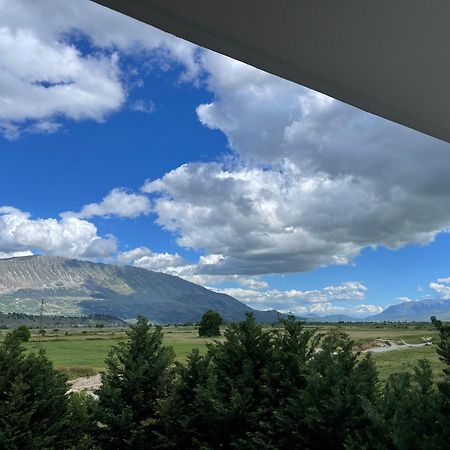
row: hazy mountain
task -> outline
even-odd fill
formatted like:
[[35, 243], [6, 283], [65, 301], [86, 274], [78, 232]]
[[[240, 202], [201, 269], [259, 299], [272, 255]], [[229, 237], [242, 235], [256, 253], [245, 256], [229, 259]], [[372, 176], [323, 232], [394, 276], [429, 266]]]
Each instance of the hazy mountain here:
[[347, 315], [342, 314], [338, 314], [328, 315], [323, 316], [313, 313], [309, 313], [304, 315], [303, 316], [304, 320], [308, 321], [321, 322], [352, 322], [363, 321], [367, 319], [362, 318], [358, 319]]
[[381, 313], [368, 317], [367, 320], [380, 321], [429, 321], [431, 316], [435, 316], [442, 320], [450, 320], [450, 300], [440, 299], [427, 299], [423, 300], [404, 302], [387, 308]]
[[247, 312], [253, 312], [258, 320], [264, 322], [276, 321], [278, 315], [276, 311], [256, 311], [228, 295], [217, 293], [174, 276], [129, 266], [120, 266], [82, 261], [65, 258], [40, 255], [0, 260], [0, 312], [18, 312], [36, 315], [39, 311], [41, 297], [45, 299], [45, 313], [61, 315], [82, 315], [103, 314], [126, 319], [133, 318], [141, 314], [156, 322], [165, 323], [196, 321], [200, 319], [204, 311], [211, 308], [219, 312], [225, 320], [233, 321], [242, 320]]

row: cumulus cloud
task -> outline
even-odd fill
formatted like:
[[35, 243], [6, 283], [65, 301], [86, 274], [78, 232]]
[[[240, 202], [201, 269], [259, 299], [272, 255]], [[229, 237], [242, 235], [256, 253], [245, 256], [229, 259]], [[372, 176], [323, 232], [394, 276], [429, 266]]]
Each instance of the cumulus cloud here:
[[331, 302], [313, 305], [309, 308], [301, 305], [292, 308], [291, 312], [298, 315], [311, 313], [320, 315], [339, 314], [349, 315], [356, 318], [363, 318], [382, 312], [383, 308], [378, 305], [372, 305], [362, 304], [351, 306], [345, 306], [337, 305]]
[[[276, 169], [242, 166], [229, 169], [218, 163], [187, 164], [167, 174], [160, 179], [148, 182], [142, 187], [145, 192], [155, 195], [154, 210], [158, 214], [157, 223], [178, 235], [178, 244], [220, 256], [216, 263], [210, 265], [211, 273], [263, 274], [305, 271], [332, 264], [346, 264], [366, 246], [384, 245], [390, 248], [398, 248], [410, 242], [427, 244], [450, 217], [443, 208], [437, 216], [436, 205], [416, 197], [407, 198], [394, 188], [389, 195], [375, 197], [373, 181], [361, 179], [357, 181], [349, 176], [336, 178], [323, 173], [312, 175], [306, 173], [293, 163], [286, 162]], [[407, 210], [411, 202], [416, 209]]]
[[119, 80], [116, 55], [95, 55], [83, 56], [80, 51], [70, 45], [56, 41], [44, 43], [32, 30], [22, 29], [15, 31], [0, 25], [0, 98], [0, 122], [17, 126], [31, 120], [37, 122], [29, 127], [30, 131], [47, 133], [56, 131], [57, 126], [51, 118], [61, 116], [75, 120], [90, 119], [101, 121], [109, 113], [119, 108], [125, 100], [125, 93]]
[[[200, 68], [197, 55], [197, 47], [130, 18], [86, 0], [42, 0], [38, 2], [0, 0], [0, 132], [9, 139], [17, 138], [23, 131], [49, 133], [58, 130], [60, 118], [75, 120], [89, 119], [99, 121], [122, 107], [127, 97], [126, 82], [119, 63], [119, 53], [142, 54], [147, 63], [153, 62], [163, 69], [173, 64], [183, 65], [181, 78], [186, 81], [195, 81]], [[134, 103], [133, 109], [149, 112], [152, 103]], [[94, 48], [89, 52], [74, 38], [86, 38]]]
[[74, 257], [104, 257], [116, 251], [116, 241], [113, 236], [99, 237], [95, 225], [85, 220], [70, 217], [57, 220], [52, 218], [44, 219], [33, 219], [28, 213], [12, 207], [2, 206], [0, 210], [0, 253], [20, 255], [20, 251], [26, 254], [34, 250], [43, 252], [47, 254]]
[[83, 219], [91, 218], [96, 216], [107, 217], [112, 216], [126, 218], [135, 218], [141, 215], [145, 215], [150, 213], [151, 207], [149, 199], [145, 195], [133, 193], [123, 188], [116, 188], [103, 198], [101, 202], [88, 204], [83, 207], [80, 212], [72, 212], [72, 211], [61, 213], [61, 217], [66, 218], [73, 217]]
[[219, 256], [218, 262], [210, 265], [210, 274], [258, 274], [306, 271], [328, 265], [349, 263], [363, 248], [381, 246], [394, 249], [413, 243], [423, 245], [432, 241], [437, 233], [449, 230], [450, 212], [446, 206], [450, 201], [450, 149], [448, 144], [379, 118], [312, 91], [211, 52], [202, 52], [201, 61], [208, 89], [213, 93], [213, 101], [197, 108], [198, 117], [205, 126], [220, 130], [226, 135], [233, 154], [225, 163], [206, 163], [186, 164], [158, 179], [146, 182], [142, 190], [155, 196], [155, 210], [158, 224], [177, 235], [179, 245]]
[[[254, 289], [233, 288], [217, 289], [216, 290], [232, 296], [257, 309], [276, 309], [282, 312], [290, 312], [301, 315], [311, 313], [322, 314], [332, 314], [337, 313], [358, 315], [360, 316], [377, 313], [383, 309], [379, 306], [356, 303], [365, 299], [367, 292], [367, 288], [364, 284], [352, 281], [348, 281], [336, 286], [328, 286], [319, 290], [295, 290], [295, 289], [283, 291], [275, 289], [260, 290]], [[342, 302], [347, 303], [351, 304], [342, 305]]]
[[328, 286], [320, 290], [308, 290], [304, 291], [295, 289], [283, 291], [274, 289], [266, 290], [247, 289], [237, 288], [226, 288], [221, 291], [240, 299], [247, 303], [270, 303], [270, 305], [292, 303], [325, 303], [338, 300], [363, 300], [367, 292], [367, 287], [359, 282], [348, 281], [336, 286]]
[[120, 252], [116, 255], [115, 259], [119, 264], [130, 265], [173, 275], [204, 286], [213, 285], [217, 285], [223, 283], [235, 283], [239, 285], [254, 289], [261, 289], [268, 288], [269, 284], [258, 277], [247, 277], [239, 275], [212, 275], [205, 273], [204, 267], [213, 263], [216, 259], [213, 255], [205, 256], [201, 256], [197, 262], [192, 262], [187, 260], [178, 254], [165, 252], [162, 253], [154, 252], [146, 247], [139, 247], [128, 251]]
[[177, 254], [171, 254], [166, 252], [162, 253], [156, 253], [145, 247], [140, 247], [129, 251], [118, 254], [117, 259], [119, 263], [123, 264], [132, 265], [150, 270], [166, 272], [167, 273], [178, 267], [185, 266], [189, 264], [184, 258]]

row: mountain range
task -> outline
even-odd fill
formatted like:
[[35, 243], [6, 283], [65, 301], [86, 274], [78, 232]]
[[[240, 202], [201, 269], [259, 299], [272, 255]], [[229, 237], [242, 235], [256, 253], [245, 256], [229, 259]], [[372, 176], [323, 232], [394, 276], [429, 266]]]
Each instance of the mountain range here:
[[[32, 256], [4, 259], [0, 260], [0, 312], [10, 312], [30, 314], [39, 314], [42, 297], [44, 301], [44, 313], [49, 315], [74, 316], [106, 315], [126, 320], [141, 314], [158, 323], [173, 323], [196, 322], [208, 308], [219, 312], [226, 321], [238, 321], [243, 319], [248, 312], [252, 312], [259, 322], [275, 322], [279, 316], [278, 311], [257, 311], [228, 295], [212, 291], [178, 277], [131, 266], [122, 266], [84, 261], [54, 256], [36, 255]], [[363, 319], [340, 314], [321, 316], [312, 313], [304, 315], [301, 319], [314, 322], [389, 321], [428, 321], [433, 315], [443, 320], [450, 320], [450, 300], [440, 299], [413, 300], [390, 306], [380, 313]]]
[[390, 306], [380, 313], [367, 318], [367, 320], [378, 321], [429, 321], [431, 316], [435, 316], [442, 320], [450, 320], [450, 300], [446, 299], [422, 299], [424, 300], [409, 301]]
[[53, 256], [34, 255], [0, 260], [0, 312], [17, 312], [29, 314], [39, 314], [41, 299], [44, 298], [44, 314], [71, 316], [77, 316], [101, 314], [126, 319], [131, 319], [143, 314], [155, 323], [181, 323], [198, 321], [206, 310], [215, 309], [226, 321], [238, 321], [243, 319], [246, 313], [252, 312], [259, 322], [275, 322], [280, 314], [276, 311], [256, 311], [232, 297], [225, 294], [215, 292], [175, 276], [130, 266], [121, 266], [83, 261]]
[[[309, 322], [356, 322], [361, 321], [361, 318], [357, 318], [353, 317], [343, 314], [338, 314], [326, 315], [322, 316], [318, 314], [312, 313], [306, 313], [301, 318]], [[362, 319], [365, 320], [367, 319]]]

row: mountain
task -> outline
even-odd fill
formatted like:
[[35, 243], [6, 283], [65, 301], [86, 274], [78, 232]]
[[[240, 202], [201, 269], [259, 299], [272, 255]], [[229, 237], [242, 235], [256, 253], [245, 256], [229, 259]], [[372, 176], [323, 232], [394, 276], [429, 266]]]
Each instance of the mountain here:
[[321, 321], [326, 322], [357, 322], [365, 320], [366, 319], [360, 319], [356, 318], [343, 314], [336, 314], [332, 315], [321, 316]]
[[243, 319], [248, 312], [253, 312], [258, 322], [272, 322], [277, 320], [278, 315], [277, 311], [256, 311], [230, 296], [212, 291], [178, 277], [129, 266], [120, 266], [82, 261], [60, 257], [38, 255], [0, 260], [0, 311], [33, 314], [39, 313], [41, 298], [44, 298], [45, 314], [76, 316], [100, 314], [118, 317], [122, 319], [130, 319], [142, 314], [155, 323], [180, 323], [199, 320], [206, 309], [215, 309], [226, 321], [238, 321]]
[[349, 316], [342, 314], [338, 314], [321, 316], [317, 314], [313, 313], [308, 313], [303, 315], [303, 319], [307, 321], [314, 322], [357, 322], [367, 320], [365, 319], [359, 319]]
[[450, 300], [440, 299], [423, 299], [425, 300], [410, 301], [390, 306], [380, 313], [369, 317], [365, 320], [376, 321], [429, 321], [431, 316], [435, 316], [442, 320], [450, 320]]

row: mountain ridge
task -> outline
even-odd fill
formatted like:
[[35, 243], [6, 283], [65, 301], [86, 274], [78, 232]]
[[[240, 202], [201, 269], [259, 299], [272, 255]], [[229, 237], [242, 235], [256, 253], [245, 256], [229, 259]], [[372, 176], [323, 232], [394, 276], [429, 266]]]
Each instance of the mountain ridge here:
[[0, 260], [0, 310], [6, 312], [37, 313], [41, 297], [45, 298], [46, 314], [73, 315], [83, 315], [102, 314], [115, 316], [124, 319], [133, 318], [140, 314], [155, 322], [164, 323], [179, 323], [199, 320], [205, 309], [216, 309], [226, 321], [242, 320], [246, 313], [253, 313], [259, 322], [275, 322], [279, 314], [275, 311], [256, 311], [230, 296], [212, 291], [178, 277], [141, 268], [83, 261], [57, 256], [34, 255]]
[[435, 316], [442, 320], [450, 320], [450, 299], [423, 299], [421, 300], [409, 301], [390, 306], [380, 313], [366, 318], [366, 320], [377, 321], [429, 321], [431, 316]]

